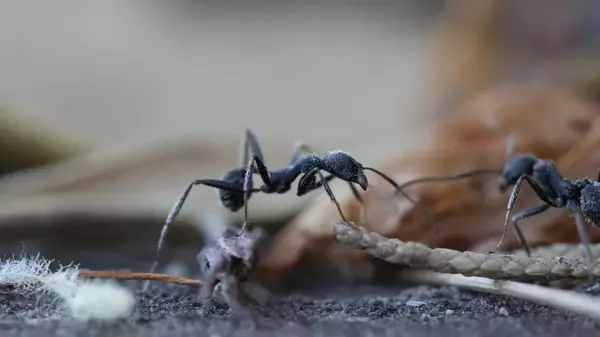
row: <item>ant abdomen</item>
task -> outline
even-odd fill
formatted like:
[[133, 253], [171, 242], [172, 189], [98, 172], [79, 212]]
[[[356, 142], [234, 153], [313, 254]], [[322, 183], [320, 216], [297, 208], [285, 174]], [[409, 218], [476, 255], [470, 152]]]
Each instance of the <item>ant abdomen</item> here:
[[600, 183], [594, 182], [584, 187], [581, 193], [580, 203], [581, 211], [586, 218], [592, 223], [596, 226], [600, 227]]
[[[241, 209], [244, 205], [244, 200], [243, 193], [238, 193], [227, 190], [222, 189], [218, 189], [219, 198], [223, 206], [232, 212], [236, 212]], [[236, 169], [230, 171], [224, 175], [222, 179], [233, 184], [240, 187], [240, 191], [243, 189], [245, 172], [245, 169]]]

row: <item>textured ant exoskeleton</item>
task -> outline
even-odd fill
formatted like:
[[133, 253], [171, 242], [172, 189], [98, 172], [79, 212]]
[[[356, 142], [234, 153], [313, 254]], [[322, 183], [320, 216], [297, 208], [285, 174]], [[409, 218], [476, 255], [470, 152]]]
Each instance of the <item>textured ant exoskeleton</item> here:
[[[562, 176], [553, 161], [538, 158], [532, 154], [518, 154], [508, 160], [501, 173], [499, 188], [504, 191], [511, 186], [514, 186], [508, 202], [502, 238], [495, 249], [491, 253], [495, 252], [499, 248], [505, 237], [509, 220], [512, 222], [521, 245], [525, 248], [528, 256], [530, 256], [530, 250], [518, 226], [517, 221], [539, 214], [551, 208], [566, 208], [575, 218], [576, 227], [581, 241], [585, 248], [590, 264], [595, 259], [589, 246], [590, 242], [589, 237], [584, 226], [584, 219], [596, 226], [600, 226], [600, 171], [596, 181], [586, 178], [571, 180]], [[528, 183], [537, 195], [544, 203], [521, 211], [511, 217], [511, 212], [519, 195], [521, 186], [524, 182]]]
[[[376, 169], [364, 166], [345, 152], [339, 151], [330, 151], [320, 158], [316, 153], [311, 153], [306, 145], [300, 143], [295, 146], [290, 163], [287, 167], [277, 170], [269, 171], [265, 163], [264, 157], [256, 137], [250, 130], [246, 130], [242, 155], [242, 165], [226, 173], [221, 180], [209, 179], [194, 180], [188, 185], [175, 204], [167, 217], [160, 234], [156, 256], [151, 271], [155, 270], [158, 256], [170, 225], [175, 219], [188, 196], [194, 186], [201, 185], [217, 188], [220, 201], [223, 206], [234, 213], [244, 207], [244, 222], [238, 235], [244, 231], [248, 221], [248, 201], [253, 193], [280, 194], [288, 193], [298, 176], [297, 196], [302, 196], [323, 186], [331, 201], [335, 204], [340, 215], [345, 222], [349, 223], [343, 213], [329, 185], [329, 181], [336, 178], [346, 181], [357, 199], [362, 203], [362, 199], [353, 184], [357, 184], [364, 190], [368, 189], [369, 183], [364, 171], [368, 170], [377, 174], [398, 189], [398, 184], [392, 179]], [[253, 187], [253, 174], [259, 174], [263, 183], [258, 189]], [[401, 190], [397, 191], [411, 202], [417, 204]], [[423, 209], [429, 220], [433, 222], [433, 217]], [[321, 171], [325, 171], [328, 175], [324, 175]]]
[[[520, 154], [514, 154], [514, 137], [509, 136], [507, 149], [508, 159], [500, 175], [499, 188], [502, 192], [512, 186], [513, 188], [507, 205], [507, 209], [502, 236], [495, 249], [489, 252], [494, 253], [498, 250], [505, 238], [509, 220], [513, 226], [520, 244], [525, 250], [528, 256], [531, 256], [531, 251], [518, 225], [517, 221], [537, 215], [551, 208], [566, 208], [575, 218], [575, 223], [580, 239], [585, 247], [589, 262], [593, 261], [592, 251], [589, 247], [589, 238], [584, 226], [584, 218], [596, 226], [600, 226], [600, 188], [600, 183], [586, 178], [571, 180], [562, 176], [553, 161], [539, 158], [530, 153]], [[521, 211], [511, 217], [511, 213], [519, 195], [521, 186], [526, 181], [543, 203]]]
[[[507, 140], [507, 153], [508, 159], [501, 171], [495, 170], [476, 170], [445, 177], [421, 178], [410, 181], [400, 185], [401, 190], [411, 184], [429, 181], [439, 181], [465, 178], [484, 173], [496, 173], [500, 175], [499, 188], [502, 192], [513, 185], [513, 189], [507, 205], [507, 211], [501, 238], [495, 249], [489, 252], [494, 254], [500, 247], [506, 236], [509, 221], [511, 222], [516, 233], [519, 243], [530, 257], [531, 251], [517, 222], [524, 219], [537, 215], [551, 208], [566, 208], [575, 218], [576, 227], [589, 259], [590, 267], [594, 259], [589, 245], [590, 241], [584, 226], [584, 219], [596, 226], [600, 227], [600, 170], [596, 181], [586, 178], [571, 180], [562, 176], [553, 161], [538, 158], [532, 154], [513, 154], [515, 145], [514, 137], [509, 136]], [[521, 186], [524, 182], [528, 183], [539, 198], [543, 203], [519, 212], [511, 217], [511, 213], [519, 195]]]

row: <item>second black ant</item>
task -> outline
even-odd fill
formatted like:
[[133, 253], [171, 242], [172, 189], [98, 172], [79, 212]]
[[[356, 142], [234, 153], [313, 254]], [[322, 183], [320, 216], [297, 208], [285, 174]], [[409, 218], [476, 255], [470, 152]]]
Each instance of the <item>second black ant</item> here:
[[[446, 177], [428, 177], [416, 179], [400, 185], [401, 189], [413, 184], [430, 181], [440, 181], [466, 178], [481, 174], [498, 173], [500, 178], [498, 187], [501, 192], [512, 187], [512, 191], [508, 202], [502, 235], [495, 249], [489, 251], [494, 254], [499, 248], [505, 239], [509, 221], [514, 228], [519, 242], [526, 252], [527, 256], [531, 256], [531, 250], [519, 226], [518, 221], [540, 214], [551, 208], [566, 208], [575, 219], [575, 223], [579, 237], [585, 248], [588, 259], [588, 268], [592, 267], [595, 259], [590, 247], [590, 240], [584, 226], [585, 220], [600, 228], [600, 170], [595, 181], [588, 178], [574, 179], [567, 179], [561, 174], [553, 161], [539, 158], [530, 153], [514, 154], [515, 138], [510, 135], [507, 140], [507, 154], [509, 158], [501, 170], [486, 169], [469, 171]], [[512, 210], [517, 200], [523, 183], [527, 183], [543, 203], [521, 211], [511, 216]]]

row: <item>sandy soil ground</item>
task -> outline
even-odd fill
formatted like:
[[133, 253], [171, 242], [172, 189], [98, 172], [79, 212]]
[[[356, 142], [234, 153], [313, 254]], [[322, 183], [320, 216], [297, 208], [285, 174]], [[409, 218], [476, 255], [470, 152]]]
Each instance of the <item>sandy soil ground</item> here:
[[[598, 332], [599, 324], [586, 318], [518, 300], [497, 296], [483, 295], [451, 288], [413, 287], [360, 287], [329, 289], [286, 295], [276, 299], [265, 308], [257, 309], [257, 320], [236, 319], [225, 304], [218, 298], [204, 305], [195, 299], [195, 291], [187, 288], [164, 286], [153, 286], [147, 294], [139, 295], [134, 317], [115, 325], [85, 324], [58, 318], [48, 310], [35, 305], [33, 301], [5, 295], [0, 296], [0, 332], [4, 336], [187, 336], [193, 335], [212, 336], [411, 336], [549, 336], [590, 336]], [[579, 289], [599, 296], [599, 287], [586, 287]], [[131, 286], [139, 288], [139, 283]]]
[[[225, 303], [217, 298], [205, 304], [198, 301], [195, 290], [187, 287], [154, 283], [146, 294], [140, 294], [141, 282], [130, 281], [123, 283], [137, 293], [137, 303], [134, 317], [114, 325], [84, 324], [56, 315], [51, 306], [42, 306], [32, 298], [0, 293], [0, 336], [112, 336], [258, 336], [441, 336], [487, 336], [491, 337], [522, 336], [590, 336], [600, 330], [600, 323], [586, 317], [529, 302], [506, 297], [461, 290], [450, 287], [435, 287], [381, 282], [375, 285], [354, 284], [335, 269], [322, 270], [297, 270], [286, 279], [271, 285], [273, 295], [266, 306], [254, 309], [258, 313], [256, 321], [233, 316]], [[64, 263], [75, 260], [82, 268], [99, 269], [130, 268], [135, 271], [147, 271], [153, 255], [155, 233], [140, 233], [137, 239], [90, 241], [62, 241], [40, 232], [37, 240], [12, 240], [12, 251], [17, 251], [18, 243]], [[177, 246], [166, 247], [159, 271], [195, 277], [199, 270], [194, 258], [198, 250], [198, 243], [180, 229], [174, 228], [174, 235], [183, 237]], [[578, 286], [575, 290], [600, 297], [600, 284]], [[2, 242], [2, 253], [11, 246]], [[172, 259], [179, 263], [166, 263]]]

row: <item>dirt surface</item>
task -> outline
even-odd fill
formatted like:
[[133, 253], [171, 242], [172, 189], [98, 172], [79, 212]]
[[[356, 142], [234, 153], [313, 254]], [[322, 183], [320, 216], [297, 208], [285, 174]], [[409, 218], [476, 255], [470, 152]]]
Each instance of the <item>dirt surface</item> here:
[[[196, 336], [464, 336], [584, 336], [590, 336], [600, 331], [600, 324], [586, 317], [516, 299], [461, 290], [449, 287], [439, 287], [385, 284], [374, 285], [354, 284], [336, 269], [325, 268], [312, 270], [297, 269], [284, 280], [271, 286], [277, 291], [268, 305], [258, 309], [259, 317], [254, 327], [249, 320], [232, 317], [226, 305], [217, 298], [206, 306], [197, 300], [195, 290], [187, 287], [154, 283], [146, 294], [139, 293], [143, 283], [132, 281], [124, 283], [139, 294], [134, 317], [128, 320], [111, 326], [78, 323], [57, 314], [50, 304], [36, 305], [36, 299], [8, 294], [0, 294], [0, 336]], [[37, 240], [31, 233], [26, 237], [13, 233], [0, 240], [0, 254], [41, 254], [62, 263], [74, 261], [83, 268], [96, 269], [130, 269], [136, 271], [148, 271], [154, 251], [156, 230], [142, 231], [134, 237], [108, 237], [89, 230], [90, 239], [86, 240], [82, 233], [64, 229], [60, 233], [69, 233], [80, 238], [74, 241], [65, 235], [58, 237], [47, 231], [37, 232]], [[201, 245], [191, 234], [179, 227], [174, 227], [158, 271], [192, 277], [199, 271], [194, 256]], [[600, 285], [580, 285], [577, 290], [600, 297]], [[108, 226], [105, 235], [119, 233]]]
[[[400, 288], [396, 287], [361, 287], [326, 289], [275, 296], [269, 305], [258, 310], [260, 318], [253, 320], [232, 316], [226, 304], [217, 298], [205, 305], [197, 300], [193, 289], [179, 286], [153, 285], [148, 293], [140, 295], [134, 317], [114, 325], [90, 324], [77, 323], [54, 314], [50, 305], [36, 306], [34, 299], [26, 299], [20, 296], [2, 295], [0, 302], [0, 335], [7, 336], [192, 336], [390, 336], [590, 336], [599, 331], [600, 324], [585, 317], [522, 301], [504, 297], [487, 295], [447, 287], [437, 288], [422, 286]], [[583, 286], [578, 290], [600, 296], [600, 287]], [[139, 283], [130, 283], [132, 287], [139, 289]]]

